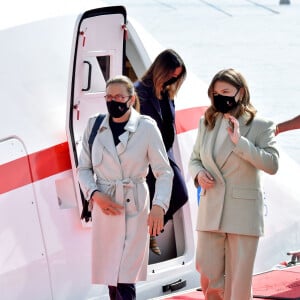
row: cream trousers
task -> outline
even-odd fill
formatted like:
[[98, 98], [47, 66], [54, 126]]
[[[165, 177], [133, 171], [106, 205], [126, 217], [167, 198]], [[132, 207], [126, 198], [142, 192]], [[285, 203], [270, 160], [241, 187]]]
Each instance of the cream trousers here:
[[252, 279], [253, 269], [259, 237], [253, 236], [212, 232], [198, 231], [198, 239], [196, 255], [196, 266], [201, 276], [201, 286], [205, 296], [205, 300], [247, 300], [252, 299]]

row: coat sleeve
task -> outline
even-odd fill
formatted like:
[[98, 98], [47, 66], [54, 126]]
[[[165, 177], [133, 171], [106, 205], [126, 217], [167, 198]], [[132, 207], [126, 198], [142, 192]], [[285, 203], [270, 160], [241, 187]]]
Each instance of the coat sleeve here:
[[80, 153], [79, 158], [77, 170], [77, 175], [80, 186], [84, 196], [86, 200], [89, 200], [93, 191], [97, 190], [98, 188], [95, 181], [94, 177], [93, 168], [89, 146], [88, 141], [92, 127], [95, 121], [96, 117], [94, 117], [89, 119], [87, 126], [84, 132], [82, 143], [82, 149]]
[[156, 179], [154, 196], [152, 204], [154, 205], [158, 205], [163, 208], [165, 212], [168, 210], [171, 195], [173, 179], [174, 174], [172, 169], [169, 163], [168, 157], [164, 146], [161, 134], [154, 120], [149, 120], [152, 125], [148, 128], [147, 132], [149, 141], [148, 152], [148, 156], [150, 165], [153, 173]]
[[276, 148], [275, 133], [275, 124], [271, 121], [258, 120], [254, 120], [251, 130], [256, 133], [255, 139], [256, 140], [252, 141], [242, 136], [239, 140], [236, 146], [233, 151], [242, 158], [250, 163], [255, 167], [270, 174], [274, 174], [277, 172], [279, 163], [279, 153]]
[[194, 181], [195, 186], [198, 187], [199, 185], [197, 179], [197, 175], [200, 171], [205, 170], [205, 169], [202, 163], [200, 151], [202, 137], [203, 135], [203, 131], [202, 133], [201, 129], [204, 125], [204, 120], [202, 117], [199, 122], [199, 123], [196, 140], [194, 144], [192, 154], [191, 154], [188, 167], [189, 167], [189, 172], [191, 175]]

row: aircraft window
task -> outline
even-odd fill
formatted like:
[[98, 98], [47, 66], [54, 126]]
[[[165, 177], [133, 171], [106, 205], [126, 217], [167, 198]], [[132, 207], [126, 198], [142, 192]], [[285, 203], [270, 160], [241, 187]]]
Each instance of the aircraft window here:
[[105, 56], [88, 56], [84, 59], [83, 80], [83, 84], [82, 91], [88, 94], [91, 93], [95, 93], [104, 92], [106, 87], [106, 82], [110, 76], [110, 56], [109, 55]]
[[97, 56], [98, 63], [102, 72], [103, 76], [105, 80], [105, 83], [110, 77], [110, 56], [99, 56], [98, 58]]

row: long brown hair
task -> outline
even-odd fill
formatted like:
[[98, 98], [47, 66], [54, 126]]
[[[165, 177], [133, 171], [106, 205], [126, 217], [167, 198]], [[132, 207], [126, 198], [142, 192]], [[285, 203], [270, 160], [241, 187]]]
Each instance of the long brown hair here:
[[209, 106], [205, 113], [205, 124], [209, 129], [213, 129], [215, 125], [216, 119], [220, 112], [217, 111], [213, 103], [213, 95], [215, 83], [218, 81], [222, 81], [230, 84], [240, 91], [240, 98], [237, 106], [231, 113], [234, 117], [238, 118], [242, 115], [246, 114], [248, 116], [247, 125], [252, 121], [257, 112], [255, 108], [250, 101], [250, 94], [249, 89], [247, 83], [245, 79], [241, 73], [231, 68], [225, 69], [218, 72], [213, 78], [208, 88], [208, 95], [211, 100], [211, 106]]
[[137, 94], [135, 91], [134, 85], [133, 84], [131, 80], [126, 76], [122, 75], [118, 75], [113, 78], [109, 79], [106, 83], [106, 88], [111, 84], [121, 84], [125, 85], [128, 92], [129, 96], [135, 96], [135, 101], [133, 105], [134, 108], [139, 112], [140, 112], [140, 102]]
[[186, 77], [186, 68], [184, 63], [182, 59], [174, 50], [170, 49], [166, 49], [158, 55], [154, 61], [146, 72], [142, 77], [142, 82], [147, 86], [153, 85], [155, 94], [158, 99], [161, 99], [161, 93], [163, 89], [163, 85], [166, 80], [171, 77], [172, 73], [174, 72], [177, 67], [182, 67], [182, 73], [178, 76], [178, 80], [174, 83], [168, 88], [170, 98], [173, 100], [179, 89]]

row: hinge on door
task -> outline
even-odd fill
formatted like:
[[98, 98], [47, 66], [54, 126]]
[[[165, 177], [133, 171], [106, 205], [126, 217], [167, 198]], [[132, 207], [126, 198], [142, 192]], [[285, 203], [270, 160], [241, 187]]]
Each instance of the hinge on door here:
[[81, 29], [80, 34], [82, 37], [82, 47], [85, 47], [86, 38], [86, 34], [85, 33], [87, 29], [86, 27], [84, 31], [82, 30]]
[[123, 24], [122, 27], [122, 28], [124, 31], [124, 39], [127, 40], [128, 38], [128, 33], [127, 24]]
[[80, 111], [79, 106], [80, 102], [78, 102], [78, 103], [73, 105], [73, 109], [75, 109], [77, 114], [77, 117], [76, 117], [78, 121], [80, 117]]

